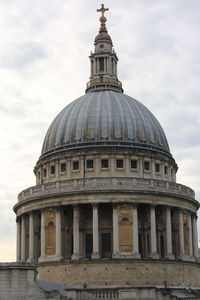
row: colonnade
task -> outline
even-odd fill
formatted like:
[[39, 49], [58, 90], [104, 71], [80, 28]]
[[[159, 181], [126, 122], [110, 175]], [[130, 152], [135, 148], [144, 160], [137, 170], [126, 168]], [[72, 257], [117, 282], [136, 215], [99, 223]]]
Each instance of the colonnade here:
[[[62, 220], [63, 216], [61, 207], [57, 207], [55, 210], [55, 253], [52, 255], [47, 255], [45, 246], [46, 240], [45, 209], [41, 210], [40, 215], [40, 257], [36, 258], [34, 254], [35, 249], [34, 228], [34, 211], [30, 212], [28, 226], [25, 221], [26, 215], [24, 214], [17, 218], [17, 261], [27, 261], [31, 262], [38, 259], [40, 262], [48, 260], [60, 260], [63, 258], [62, 247]], [[193, 212], [187, 211], [177, 208], [178, 216], [178, 255], [174, 256], [172, 244], [172, 225], [171, 212], [172, 208], [167, 206], [163, 206], [165, 219], [164, 221], [165, 235], [165, 259], [196, 260], [198, 259], [197, 217]], [[131, 229], [132, 248], [128, 251], [122, 251], [120, 248], [120, 235], [119, 208], [120, 204], [110, 204], [112, 207], [112, 259], [120, 259], [133, 258], [140, 259], [141, 255], [139, 247], [140, 220], [138, 218], [138, 209], [139, 205], [133, 204], [129, 204], [129, 210], [132, 209], [131, 216], [132, 219], [130, 223]], [[148, 251], [149, 255], [149, 259], [159, 259], [158, 246], [158, 238], [156, 214], [156, 205], [148, 205], [149, 213], [149, 247]], [[92, 248], [91, 259], [101, 259], [99, 228], [99, 205], [95, 202], [92, 206]], [[79, 205], [73, 205], [73, 252], [71, 256], [71, 260], [79, 260], [81, 257], [80, 248], [80, 209]], [[184, 218], [187, 218], [187, 236], [184, 230], [185, 223]], [[26, 236], [28, 236], [28, 248], [26, 244]]]

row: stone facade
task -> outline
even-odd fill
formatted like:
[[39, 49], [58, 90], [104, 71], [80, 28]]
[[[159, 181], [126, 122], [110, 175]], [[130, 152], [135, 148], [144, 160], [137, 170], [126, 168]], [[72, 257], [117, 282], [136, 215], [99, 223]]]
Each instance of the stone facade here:
[[51, 264], [45, 263], [38, 265], [39, 278], [70, 286], [83, 287], [86, 282], [88, 288], [97, 288], [102, 287], [106, 288], [117, 287], [146, 286], [158, 286], [163, 287], [168, 286], [191, 287], [200, 287], [200, 275], [199, 277], [200, 268], [199, 264], [187, 262], [163, 262], [159, 260], [153, 261], [134, 261], [130, 260], [126, 261], [120, 260], [117, 261], [108, 260], [98, 262], [87, 261], [77, 262], [64, 262], [60, 263], [56, 262]]
[[0, 299], [3, 300], [43, 300], [47, 299], [51, 300], [55, 300], [64, 299], [63, 295], [61, 294], [59, 290], [51, 290], [47, 291], [43, 290], [41, 286], [43, 284], [37, 282], [36, 277], [37, 273], [33, 265], [29, 264], [7, 263], [0, 263]]

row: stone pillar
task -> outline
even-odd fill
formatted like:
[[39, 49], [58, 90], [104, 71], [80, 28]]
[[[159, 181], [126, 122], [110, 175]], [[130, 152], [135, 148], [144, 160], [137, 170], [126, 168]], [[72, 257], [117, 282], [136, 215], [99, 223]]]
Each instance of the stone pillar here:
[[32, 213], [30, 213], [29, 218], [29, 255], [28, 262], [33, 262], [34, 260], [34, 214]]
[[41, 254], [39, 260], [40, 261], [44, 261], [45, 257], [46, 257], [45, 244], [45, 212], [43, 209], [41, 212], [41, 234], [40, 238], [41, 248]]
[[191, 214], [189, 211], [188, 215], [188, 219], [189, 231], [189, 255], [191, 259], [193, 256], [193, 250], [192, 235], [192, 225]]
[[152, 159], [151, 162], [152, 176], [153, 179], [157, 178], [156, 177], [155, 164], [156, 163], [154, 159]]
[[183, 216], [182, 211], [183, 210], [179, 209], [179, 256], [182, 260], [183, 259], [184, 253], [184, 239], [183, 224]]
[[78, 260], [80, 257], [80, 245], [79, 241], [80, 241], [79, 222], [79, 207], [78, 205], [74, 205], [73, 208], [73, 254], [71, 258], [73, 260]]
[[93, 248], [92, 259], [98, 259], [100, 258], [99, 249], [99, 230], [98, 213], [98, 204], [96, 203], [92, 205], [93, 209]]
[[195, 259], [198, 260], [199, 255], [198, 254], [198, 241], [197, 226], [197, 216], [194, 214], [192, 217], [192, 224], [193, 240], [193, 251]]
[[117, 205], [113, 205], [113, 253], [112, 257], [115, 258], [119, 258], [120, 254], [119, 256], [119, 232], [118, 215], [118, 209]]
[[144, 171], [143, 168], [144, 170], [143, 162], [143, 158], [141, 157], [139, 157], [139, 177], [143, 178], [144, 176]]
[[174, 255], [172, 253], [172, 237], [171, 220], [171, 209], [170, 207], [166, 207], [166, 239], [167, 245], [166, 258], [170, 259], [174, 259]]
[[26, 240], [25, 224], [25, 217], [26, 216], [22, 215], [21, 220], [21, 261], [23, 261], [23, 263], [26, 259], [26, 248], [25, 250], [26, 243], [25, 238]]
[[165, 177], [165, 166], [163, 162], [162, 161], [160, 166], [161, 170], [161, 177], [163, 181]]
[[150, 257], [153, 259], [158, 259], [159, 257], [158, 253], [157, 252], [157, 245], [156, 228], [156, 223], [155, 210], [155, 206], [153, 205], [151, 205], [150, 212], [150, 247], [151, 251], [150, 252]]
[[129, 157], [125, 157], [124, 163], [125, 165], [125, 173], [127, 177], [130, 177], [130, 161]]
[[62, 258], [61, 251], [61, 212], [60, 208], [57, 208], [56, 211], [56, 259], [58, 259], [58, 260]]
[[138, 234], [138, 218], [137, 205], [133, 205], [133, 254], [134, 258], [139, 258], [137, 259], [141, 258], [141, 255], [139, 253]]
[[17, 232], [16, 247], [16, 261], [19, 262], [20, 262], [21, 258], [21, 219], [19, 218], [17, 218]]

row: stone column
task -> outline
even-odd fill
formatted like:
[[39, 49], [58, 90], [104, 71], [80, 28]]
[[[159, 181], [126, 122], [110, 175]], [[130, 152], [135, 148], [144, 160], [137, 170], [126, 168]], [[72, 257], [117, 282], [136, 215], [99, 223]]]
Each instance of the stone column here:
[[17, 232], [16, 247], [16, 258], [17, 262], [20, 262], [21, 258], [21, 220], [18, 216], [16, 223], [17, 221]]
[[28, 262], [33, 262], [34, 260], [34, 214], [32, 213], [30, 213], [29, 218], [29, 255]]
[[198, 253], [198, 241], [197, 226], [197, 216], [194, 214], [192, 217], [192, 224], [193, 240], [193, 251], [195, 259], [197, 260], [199, 256]]
[[183, 210], [179, 209], [179, 256], [182, 260], [183, 259], [184, 253], [184, 240], [183, 225], [183, 216], [182, 211]]
[[56, 259], [58, 259], [58, 260], [62, 258], [61, 251], [61, 210], [62, 209], [58, 208], [56, 210]]
[[93, 209], [93, 248], [92, 259], [98, 259], [100, 258], [99, 249], [99, 230], [98, 213], [98, 204], [96, 203], [92, 205]]
[[143, 168], [144, 170], [143, 162], [143, 158], [141, 157], [139, 157], [139, 177], [143, 178], [144, 176], [144, 171]]
[[171, 209], [170, 207], [166, 207], [166, 238], [167, 246], [166, 257], [169, 259], [174, 259], [174, 255], [172, 253], [172, 237], [171, 220]]
[[80, 257], [80, 245], [79, 241], [80, 241], [79, 222], [79, 207], [78, 205], [74, 205], [73, 208], [73, 254], [71, 258], [73, 260], [78, 260]]
[[45, 245], [45, 212], [43, 209], [41, 212], [41, 234], [40, 238], [41, 248], [41, 254], [39, 260], [40, 261], [44, 261], [46, 256]]
[[127, 177], [130, 177], [130, 161], [129, 157], [125, 157], [124, 163], [125, 165], [125, 172], [127, 173], [125, 173]]
[[158, 253], [157, 252], [157, 245], [156, 228], [156, 223], [155, 210], [155, 206], [153, 205], [151, 205], [150, 212], [150, 247], [151, 251], [150, 252], [150, 257], [153, 259], [158, 259], [159, 257]]
[[113, 205], [113, 253], [112, 257], [115, 258], [119, 258], [120, 254], [119, 256], [119, 232], [118, 215], [118, 209], [117, 205]]
[[25, 238], [26, 240], [25, 224], [25, 217], [26, 216], [22, 215], [21, 220], [21, 261], [23, 261], [23, 263], [26, 259], [26, 251], [25, 247], [26, 245]]
[[141, 258], [141, 255], [139, 253], [138, 236], [138, 218], [137, 205], [133, 205], [133, 254], [134, 258]]
[[160, 166], [161, 168], [161, 177], [163, 181], [165, 177], [165, 166], [163, 162], [162, 162]]
[[152, 159], [151, 162], [152, 176], [153, 179], [155, 179], [156, 175], [155, 167], [155, 163], [156, 163], [154, 159]]
[[192, 235], [192, 225], [191, 214], [189, 211], [188, 215], [188, 219], [189, 231], [189, 255], [191, 259], [193, 256], [193, 250]]

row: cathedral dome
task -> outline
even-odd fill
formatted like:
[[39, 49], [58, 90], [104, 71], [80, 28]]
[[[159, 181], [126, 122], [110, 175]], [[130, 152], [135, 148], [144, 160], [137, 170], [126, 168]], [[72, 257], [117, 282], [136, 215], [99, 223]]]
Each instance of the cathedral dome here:
[[47, 131], [42, 150], [42, 156], [65, 150], [80, 149], [91, 147], [106, 147], [110, 146], [125, 147], [130, 147], [132, 152], [135, 149], [143, 151], [155, 151], [171, 157], [170, 151], [166, 137], [162, 128], [158, 121], [155, 117], [143, 104], [127, 95], [121, 93], [105, 90], [107, 91], [91, 92], [81, 97], [74, 101], [63, 109], [54, 120]]

